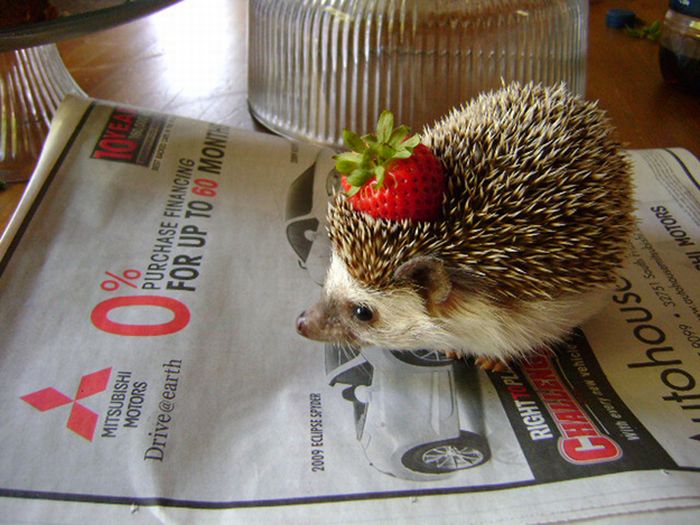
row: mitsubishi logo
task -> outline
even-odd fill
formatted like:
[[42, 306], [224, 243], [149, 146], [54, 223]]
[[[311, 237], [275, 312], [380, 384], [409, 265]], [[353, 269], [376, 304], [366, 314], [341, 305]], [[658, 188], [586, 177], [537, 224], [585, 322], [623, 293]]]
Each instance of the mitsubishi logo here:
[[106, 390], [111, 373], [112, 367], [97, 371], [82, 376], [74, 400], [51, 386], [20, 397], [24, 401], [39, 411], [44, 412], [72, 403], [71, 411], [67, 423], [67, 428], [89, 441], [92, 441], [99, 415], [78, 402], [82, 400]]

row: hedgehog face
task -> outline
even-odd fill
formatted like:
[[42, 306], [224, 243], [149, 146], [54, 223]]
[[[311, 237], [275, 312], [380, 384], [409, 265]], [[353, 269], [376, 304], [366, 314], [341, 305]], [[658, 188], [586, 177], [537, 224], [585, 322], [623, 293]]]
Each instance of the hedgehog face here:
[[[313, 340], [400, 349], [420, 349], [431, 343], [430, 338], [444, 332], [440, 326], [440, 321], [428, 313], [424, 291], [401, 275], [396, 276], [395, 286], [381, 291], [371, 289], [353, 278], [340, 258], [334, 254], [331, 260], [321, 299], [313, 306], [300, 315], [297, 321], [297, 328], [300, 334]], [[444, 346], [442, 342], [432, 341], [436, 345]]]

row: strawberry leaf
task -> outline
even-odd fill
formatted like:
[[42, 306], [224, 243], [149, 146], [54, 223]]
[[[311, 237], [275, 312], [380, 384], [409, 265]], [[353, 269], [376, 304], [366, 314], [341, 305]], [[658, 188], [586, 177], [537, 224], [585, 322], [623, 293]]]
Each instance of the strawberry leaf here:
[[344, 152], [335, 156], [336, 160], [347, 160], [355, 162], [359, 162], [362, 160], [363, 156], [362, 154], [354, 152]]
[[410, 131], [408, 127], [403, 125], [394, 130], [391, 135], [388, 141], [389, 145], [398, 150], [404, 140], [408, 135]]
[[345, 129], [343, 132], [343, 139], [345, 144], [349, 149], [360, 153], [364, 152], [367, 148], [366, 144], [359, 135], [349, 130]]
[[362, 154], [361, 158], [360, 167], [366, 170], [370, 170], [374, 164], [374, 160], [377, 156], [376, 147], [370, 147]]
[[362, 155], [352, 152], [346, 152], [340, 154], [335, 157], [336, 163], [336, 171], [343, 174], [347, 174], [358, 168], [361, 163], [363, 159]]
[[411, 151], [420, 143], [420, 137], [417, 135], [413, 135], [413, 136], [403, 142], [402, 145], [408, 149], [409, 147]]
[[373, 172], [376, 179], [375, 188], [377, 189], [382, 188], [386, 172], [384, 166], [379, 165], [374, 168]]
[[360, 187], [351, 187], [346, 193], [348, 197], [351, 197], [355, 195], [360, 192], [362, 188]]
[[394, 154], [393, 159], [405, 159], [411, 157], [412, 153], [412, 150], [404, 149], [399, 151]]
[[351, 173], [347, 178], [347, 182], [350, 186], [360, 188], [369, 181], [372, 177], [372, 172], [366, 169], [358, 168]]
[[351, 173], [359, 167], [358, 163], [350, 160], [341, 159], [337, 159], [336, 162], [335, 168], [338, 173], [345, 174]]
[[378, 142], [377, 137], [373, 135], [369, 134], [368, 135], [364, 135], [360, 138], [369, 146], [376, 145]]
[[388, 142], [393, 130], [393, 126], [394, 122], [393, 115], [390, 111], [384, 110], [381, 114], [378, 121], [377, 128], [377, 138], [380, 143], [384, 143]]
[[380, 144], [377, 149], [378, 149], [378, 153], [380, 162], [392, 159], [396, 153], [396, 149], [387, 144]]

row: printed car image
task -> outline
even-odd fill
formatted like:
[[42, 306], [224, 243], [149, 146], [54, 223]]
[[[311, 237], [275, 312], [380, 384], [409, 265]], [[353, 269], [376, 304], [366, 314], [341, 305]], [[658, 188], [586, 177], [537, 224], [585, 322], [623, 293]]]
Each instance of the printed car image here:
[[315, 162], [293, 181], [288, 190], [285, 214], [285, 226], [287, 238], [298, 257], [299, 265], [308, 272], [313, 281], [320, 285], [323, 283], [330, 258], [330, 246], [326, 229], [323, 225], [329, 198], [339, 185], [339, 175], [332, 167], [329, 171], [323, 170], [322, 166], [328, 166], [327, 159], [333, 153], [328, 150], [322, 150]]
[[[325, 348], [326, 377], [332, 386], [342, 385], [342, 396], [353, 405], [356, 435], [371, 465], [381, 472], [400, 478], [420, 481], [446, 478], [459, 471], [479, 466], [490, 458], [490, 451], [484, 433], [479, 390], [476, 370], [460, 361], [449, 359], [440, 353], [423, 351], [411, 352], [391, 351], [375, 348], [357, 349], [328, 344]], [[459, 402], [464, 403], [462, 411], [469, 414], [469, 421], [460, 421], [458, 407]]]

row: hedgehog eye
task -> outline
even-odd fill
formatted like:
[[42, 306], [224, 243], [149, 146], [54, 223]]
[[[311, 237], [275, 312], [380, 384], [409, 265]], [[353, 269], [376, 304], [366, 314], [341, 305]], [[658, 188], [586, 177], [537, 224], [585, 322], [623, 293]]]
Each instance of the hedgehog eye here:
[[362, 304], [358, 304], [353, 306], [353, 314], [355, 318], [361, 321], [366, 322], [371, 321], [374, 315], [371, 309], [367, 306]]

